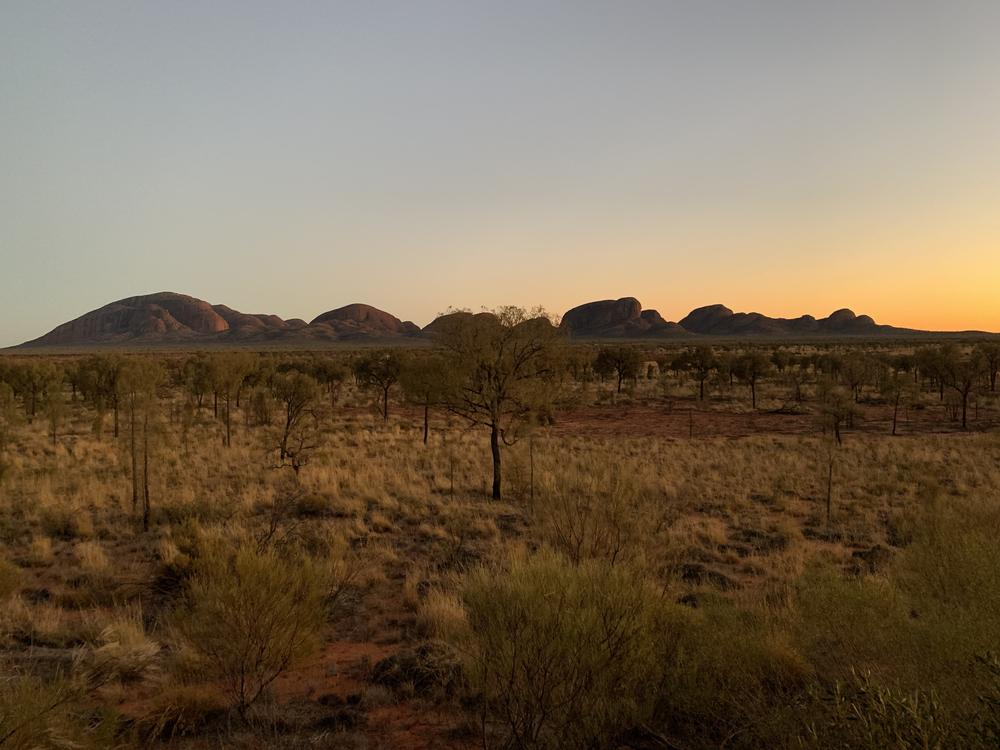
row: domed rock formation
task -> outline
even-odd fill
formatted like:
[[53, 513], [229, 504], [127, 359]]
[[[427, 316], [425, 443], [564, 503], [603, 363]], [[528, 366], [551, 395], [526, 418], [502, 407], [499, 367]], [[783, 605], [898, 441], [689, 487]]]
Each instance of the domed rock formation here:
[[57, 327], [47, 334], [29, 343], [44, 345], [61, 345], [85, 343], [111, 343], [122, 340], [165, 337], [178, 338], [209, 334], [216, 334], [229, 330], [229, 323], [208, 303], [186, 295], [167, 292], [133, 297], [113, 302]]
[[684, 335], [686, 332], [675, 323], [666, 322], [656, 310], [643, 310], [639, 301], [631, 296], [615, 300], [606, 300], [591, 302], [572, 308], [563, 315], [561, 325], [571, 336], [598, 338]]
[[324, 326], [332, 330], [340, 338], [397, 336], [412, 336], [420, 334], [420, 327], [409, 321], [403, 321], [386, 312], [365, 304], [355, 303], [321, 314], [310, 323], [310, 327]]

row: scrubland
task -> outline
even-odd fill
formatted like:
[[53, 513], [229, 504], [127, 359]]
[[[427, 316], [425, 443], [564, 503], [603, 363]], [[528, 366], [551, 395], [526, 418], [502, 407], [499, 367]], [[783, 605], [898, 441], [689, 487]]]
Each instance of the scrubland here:
[[[187, 386], [181, 356], [170, 355], [148, 414], [142, 462], [136, 462], [124, 405], [116, 439], [108, 403], [96, 404], [60, 380], [61, 406], [28, 419], [16, 397], [0, 462], [0, 748], [136, 747], [523, 748], [988, 748], [1000, 744], [1000, 439], [996, 393], [978, 386], [966, 430], [943, 388], [915, 377], [903, 410], [882, 383], [842, 384], [856, 396], [832, 415], [819, 376], [798, 378], [762, 371], [752, 406], [746, 384], [713, 372], [704, 398], [689, 371], [663, 363], [615, 377], [567, 376], [537, 419], [503, 447], [504, 497], [493, 499], [490, 436], [438, 403], [424, 406], [392, 384], [385, 390], [358, 376], [310, 398], [311, 427], [298, 437], [300, 462], [279, 457], [285, 413], [263, 378], [223, 409]], [[132, 483], [143, 462], [144, 488]]]

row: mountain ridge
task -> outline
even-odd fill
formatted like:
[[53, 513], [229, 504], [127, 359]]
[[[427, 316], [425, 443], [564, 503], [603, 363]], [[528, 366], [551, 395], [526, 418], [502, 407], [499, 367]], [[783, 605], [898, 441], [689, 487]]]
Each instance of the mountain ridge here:
[[[351, 341], [392, 341], [430, 337], [442, 315], [423, 328], [364, 303], [352, 303], [323, 312], [308, 322], [299, 318], [284, 319], [274, 314], [242, 312], [222, 304], [213, 304], [191, 296], [172, 292], [160, 292], [120, 299], [88, 312], [14, 348], [116, 345], [286, 343], [307, 346], [311, 343]], [[687, 339], [721, 337], [874, 337], [993, 336], [983, 331], [927, 331], [879, 324], [871, 317], [842, 308], [821, 319], [806, 314], [795, 318], [776, 318], [753, 312], [737, 312], [719, 303], [696, 308], [678, 322], [667, 321], [654, 309], [644, 309], [637, 298], [627, 297], [583, 303], [565, 312], [560, 325], [571, 339]]]

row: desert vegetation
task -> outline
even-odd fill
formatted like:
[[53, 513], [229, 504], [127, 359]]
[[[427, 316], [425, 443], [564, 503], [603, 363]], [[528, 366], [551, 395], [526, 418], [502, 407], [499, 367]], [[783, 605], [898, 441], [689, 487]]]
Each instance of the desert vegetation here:
[[430, 345], [322, 351], [106, 352], [84, 355], [5, 355], [0, 361], [0, 748], [212, 747], [451, 748], [991, 748], [1000, 744], [1000, 349], [991, 342], [824, 341], [816, 343], [571, 343], [543, 318], [507, 307], [490, 315], [447, 315]]

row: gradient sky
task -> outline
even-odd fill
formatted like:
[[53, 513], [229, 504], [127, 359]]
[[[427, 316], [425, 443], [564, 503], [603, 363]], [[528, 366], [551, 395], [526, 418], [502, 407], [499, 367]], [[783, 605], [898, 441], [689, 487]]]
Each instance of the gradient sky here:
[[242, 310], [308, 318], [348, 302], [365, 301], [423, 325], [448, 306], [541, 305], [557, 313], [583, 301], [631, 295], [676, 321], [694, 306], [716, 302], [773, 315], [824, 314], [844, 305], [897, 326], [1000, 329], [1000, 2], [784, 2], [476, 1], [341, 2], [0, 0], [0, 345], [18, 343], [114, 299], [161, 290], [179, 291]]

